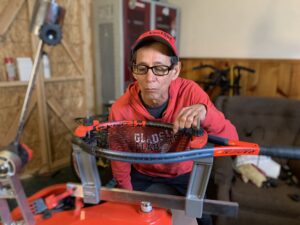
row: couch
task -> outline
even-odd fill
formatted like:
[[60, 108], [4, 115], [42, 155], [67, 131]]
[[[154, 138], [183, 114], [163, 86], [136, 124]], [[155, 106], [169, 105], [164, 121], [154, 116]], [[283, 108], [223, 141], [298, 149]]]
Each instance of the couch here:
[[[228, 218], [218, 217], [215, 224], [246, 225], [275, 225], [279, 224], [300, 225], [300, 201], [296, 198], [300, 196], [300, 187], [296, 183], [292, 183], [284, 177], [282, 171], [280, 178], [276, 179], [275, 185], [266, 185], [260, 188], [251, 183], [244, 183], [238, 173], [233, 170], [233, 157], [219, 157], [214, 160], [213, 175], [213, 182], [217, 185], [216, 198], [221, 200], [237, 202], [239, 206], [238, 218]], [[270, 146], [300, 146], [300, 101], [273, 97], [260, 97], [240, 96], [228, 97], [222, 96], [217, 98], [215, 104], [236, 127], [241, 140], [258, 143], [259, 145]], [[277, 158], [271, 158], [281, 164], [282, 168], [290, 168], [288, 173], [300, 180], [300, 160]], [[291, 196], [296, 196], [293, 201]]]

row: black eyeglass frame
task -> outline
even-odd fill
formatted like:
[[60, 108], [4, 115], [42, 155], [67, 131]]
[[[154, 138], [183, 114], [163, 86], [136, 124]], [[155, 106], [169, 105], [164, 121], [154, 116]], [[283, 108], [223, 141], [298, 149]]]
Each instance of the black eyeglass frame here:
[[[170, 71], [174, 68], [174, 64], [169, 65], [171, 66], [163, 65], [157, 65], [150, 67], [146, 65], [142, 64], [132, 64], [130, 68], [131, 72], [137, 75], [146, 75], [148, 73], [149, 69], [151, 69], [154, 75], [157, 76], [164, 76], [168, 75]], [[145, 73], [136, 73], [133, 68], [136, 66], [143, 66], [147, 69]], [[153, 69], [157, 68], [158, 67], [163, 67], [167, 69], [166, 72], [166, 74], [157, 74]]]

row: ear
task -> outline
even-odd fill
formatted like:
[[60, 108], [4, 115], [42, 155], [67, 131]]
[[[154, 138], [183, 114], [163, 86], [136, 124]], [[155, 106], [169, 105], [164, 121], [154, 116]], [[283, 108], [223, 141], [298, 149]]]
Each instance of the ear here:
[[131, 73], [134, 79], [137, 80], [136, 77], [136, 75], [132, 73]]
[[181, 64], [180, 60], [177, 64], [176, 66], [175, 64], [173, 71], [174, 71], [172, 75], [173, 75], [172, 78], [172, 80], [174, 80], [179, 76], [181, 69]]
[[136, 76], [132, 71], [132, 70], [128, 68], [129, 73], [130, 73], [135, 80], [137, 80]]

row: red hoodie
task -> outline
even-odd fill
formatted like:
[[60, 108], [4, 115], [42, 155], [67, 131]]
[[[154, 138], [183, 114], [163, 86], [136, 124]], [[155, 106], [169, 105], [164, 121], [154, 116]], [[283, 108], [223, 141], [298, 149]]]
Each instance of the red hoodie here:
[[[208, 133], [222, 137], [237, 140], [238, 136], [235, 128], [229, 121], [225, 119], [224, 114], [218, 111], [200, 86], [193, 81], [184, 79], [180, 77], [171, 82], [169, 90], [169, 103], [161, 119], [155, 119], [146, 109], [143, 105], [139, 97], [139, 92], [140, 90], [137, 82], [130, 85], [123, 96], [122, 96], [112, 105], [109, 118], [110, 121], [129, 120], [142, 120], [160, 122], [173, 123], [177, 115], [182, 108], [185, 107], [197, 104], [204, 104], [207, 108], [207, 112], [205, 120], [200, 124]], [[184, 161], [186, 162], [162, 164], [134, 164], [133, 167], [141, 173], [152, 176], [169, 177], [173, 177], [190, 172], [192, 169], [193, 161]], [[113, 175], [117, 182], [119, 187], [132, 190], [131, 180], [130, 176], [131, 166], [129, 163], [114, 161], [111, 162]]]

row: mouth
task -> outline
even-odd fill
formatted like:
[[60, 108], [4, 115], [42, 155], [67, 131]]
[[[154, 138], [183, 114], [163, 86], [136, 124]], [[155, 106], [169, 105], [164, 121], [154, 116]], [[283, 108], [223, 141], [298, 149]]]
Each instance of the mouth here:
[[147, 92], [156, 92], [158, 90], [155, 88], [145, 88], [144, 90]]

